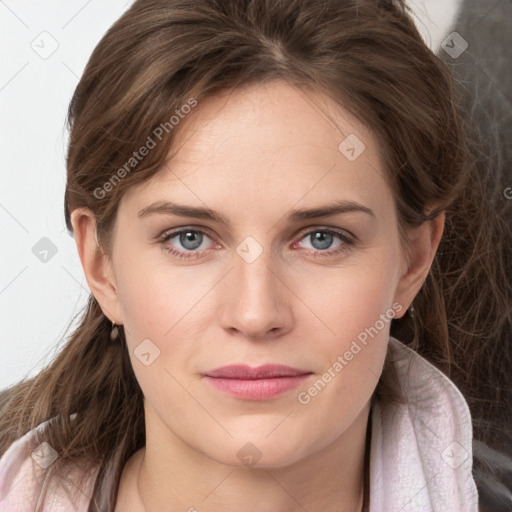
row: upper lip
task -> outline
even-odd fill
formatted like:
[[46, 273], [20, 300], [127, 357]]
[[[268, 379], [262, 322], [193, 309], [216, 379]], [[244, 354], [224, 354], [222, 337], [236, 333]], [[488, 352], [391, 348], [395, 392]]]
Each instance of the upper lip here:
[[273, 378], [295, 376], [312, 373], [308, 371], [290, 367], [285, 365], [272, 364], [268, 364], [252, 368], [250, 366], [243, 364], [238, 364], [234, 365], [230, 365], [207, 371], [202, 375], [218, 378], [243, 379], [256, 379]]

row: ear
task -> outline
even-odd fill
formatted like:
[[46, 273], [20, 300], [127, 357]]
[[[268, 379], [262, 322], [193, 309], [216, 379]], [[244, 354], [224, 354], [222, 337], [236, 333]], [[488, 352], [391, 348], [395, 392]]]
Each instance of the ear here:
[[395, 301], [405, 306], [400, 314], [396, 314], [396, 318], [402, 317], [405, 313], [422, 286], [427, 277], [442, 236], [444, 230], [445, 218], [445, 214], [443, 210], [434, 220], [424, 222], [420, 227], [412, 228], [408, 231], [408, 237], [410, 241], [410, 257], [406, 259], [406, 264], [397, 286], [395, 294]]
[[93, 212], [88, 208], [77, 208], [71, 212], [71, 221], [73, 228], [74, 235], [80, 259], [88, 285], [100, 306], [104, 314], [113, 322], [122, 326], [122, 316], [119, 304], [117, 291], [110, 258], [98, 245], [96, 238], [96, 220]]

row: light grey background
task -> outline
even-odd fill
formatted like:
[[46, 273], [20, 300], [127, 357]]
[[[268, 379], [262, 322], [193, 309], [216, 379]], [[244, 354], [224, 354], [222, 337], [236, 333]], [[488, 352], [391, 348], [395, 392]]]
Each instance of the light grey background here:
[[[65, 229], [63, 202], [65, 183], [65, 154], [67, 139], [65, 120], [68, 103], [92, 50], [112, 23], [133, 3], [125, 0], [68, 0], [37, 2], [26, 0], [0, 0], [0, 226], [1, 230], [0, 271], [0, 389], [9, 386], [25, 376], [35, 374], [54, 357], [73, 318], [85, 304], [89, 291], [73, 240]], [[427, 44], [436, 52], [441, 42], [449, 33], [461, 0], [410, 0], [409, 4], [414, 10], [418, 26]], [[55, 246], [56, 254], [39, 252], [37, 244], [45, 236]]]

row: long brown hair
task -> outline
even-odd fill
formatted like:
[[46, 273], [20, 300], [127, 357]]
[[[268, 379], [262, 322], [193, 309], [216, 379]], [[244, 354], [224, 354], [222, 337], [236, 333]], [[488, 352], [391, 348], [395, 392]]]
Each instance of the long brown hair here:
[[[508, 439], [503, 429], [511, 417], [511, 391], [505, 371], [512, 368], [509, 352], [504, 350], [505, 332], [511, 333], [510, 285], [506, 284], [507, 263], [499, 235], [511, 241], [510, 226], [495, 214], [473, 160], [452, 75], [445, 63], [430, 51], [421, 38], [403, 0], [138, 0], [107, 32], [93, 52], [69, 106], [68, 120], [70, 132], [65, 199], [65, 220], [71, 234], [70, 212], [79, 207], [90, 207], [97, 220], [99, 243], [109, 255], [119, 200], [129, 188], [154, 176], [168, 157], [175, 135], [182, 125], [171, 120], [184, 107], [223, 90], [280, 78], [293, 86], [324, 91], [366, 123], [377, 136], [395, 195], [401, 233], [406, 225], [419, 225], [446, 210], [445, 234], [429, 276], [414, 302], [416, 314], [393, 320], [390, 334], [413, 346], [454, 380], [468, 399], [475, 422], [475, 437], [496, 447]], [[45, 438], [60, 456], [48, 471], [63, 473], [66, 464], [83, 458], [99, 468], [91, 509], [114, 510], [120, 476], [126, 460], [145, 443], [143, 396], [130, 364], [122, 327], [119, 342], [110, 342], [111, 324], [92, 294], [79, 324], [55, 359], [35, 377], [23, 381], [4, 391], [0, 399], [0, 453], [31, 428], [53, 417]], [[148, 143], [149, 135], [156, 143], [142, 160], [130, 161], [135, 151]], [[426, 211], [431, 204], [439, 205], [435, 212]]]

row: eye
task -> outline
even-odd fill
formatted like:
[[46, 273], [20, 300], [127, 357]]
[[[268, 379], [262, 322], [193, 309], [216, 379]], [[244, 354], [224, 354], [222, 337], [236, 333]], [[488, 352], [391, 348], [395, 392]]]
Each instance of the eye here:
[[[165, 247], [168, 252], [172, 255], [179, 258], [196, 258], [202, 256], [206, 251], [208, 254], [211, 249], [206, 249], [204, 248], [198, 251], [203, 243], [205, 238], [209, 238], [206, 232], [196, 229], [182, 228], [164, 234], [160, 240], [161, 243], [165, 244], [176, 239], [173, 243], [171, 247]], [[183, 247], [185, 250], [175, 250], [176, 245]]]
[[[193, 258], [198, 259], [210, 253], [212, 249], [205, 247], [201, 248], [205, 242], [205, 239], [211, 239], [206, 232], [200, 229], [184, 228], [180, 228], [163, 234], [159, 241], [165, 248], [169, 254], [180, 259]], [[355, 240], [342, 231], [335, 230], [331, 228], [318, 228], [302, 234], [300, 240], [308, 240], [312, 247], [304, 249], [306, 253], [311, 253], [315, 257], [319, 256], [324, 257], [335, 256], [347, 251], [355, 244]], [[339, 244], [333, 248], [331, 248], [336, 242], [336, 238]], [[292, 247], [297, 247], [298, 242], [295, 242]]]
[[[308, 240], [313, 249], [306, 252], [312, 252], [315, 257], [334, 256], [347, 251], [355, 244], [355, 240], [343, 232], [337, 230], [321, 228], [311, 230], [303, 234], [301, 240]], [[331, 249], [337, 238], [339, 242], [338, 245]]]

